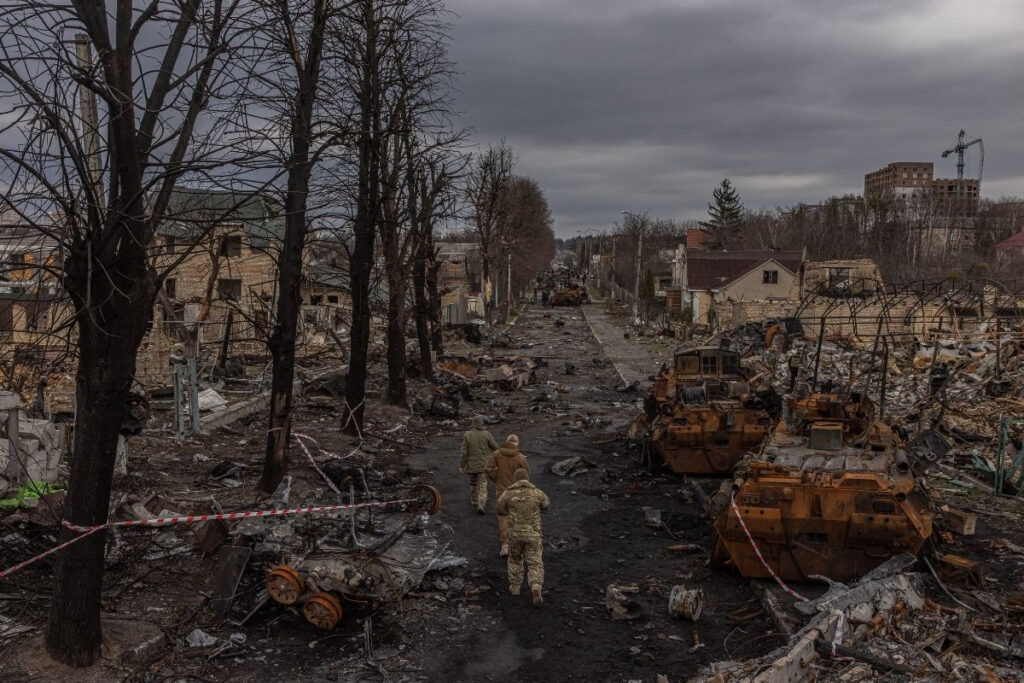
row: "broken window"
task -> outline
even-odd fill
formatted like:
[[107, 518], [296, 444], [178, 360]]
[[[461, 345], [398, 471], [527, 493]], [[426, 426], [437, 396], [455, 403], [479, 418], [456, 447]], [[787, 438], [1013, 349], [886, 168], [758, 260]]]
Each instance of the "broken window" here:
[[694, 355], [681, 355], [676, 357], [676, 371], [681, 374], [686, 375], [696, 375], [698, 371], [698, 358]]
[[338, 304], [339, 300], [337, 295], [328, 295], [327, 298], [329, 304]]
[[173, 235], [169, 235], [165, 237], [164, 244], [164, 249], [165, 253], [171, 254], [175, 253], [176, 249], [176, 239]]
[[829, 284], [830, 287], [835, 287], [849, 283], [850, 279], [850, 268], [828, 268]]
[[778, 284], [778, 270], [763, 270], [763, 284]]
[[236, 235], [222, 237], [220, 247], [220, 256], [235, 257], [241, 256], [241, 250], [242, 246], [241, 241], [241, 236]]
[[731, 354], [723, 354], [721, 358], [722, 364], [722, 375], [738, 375], [740, 371], [740, 364], [738, 356]]
[[164, 289], [166, 294], [168, 298], [173, 299], [177, 298], [176, 287], [176, 279], [172, 278], [165, 279]]
[[241, 298], [241, 279], [218, 279], [217, 288], [218, 299], [236, 301]]
[[311, 295], [310, 300], [310, 305], [318, 305], [322, 304], [323, 300], [323, 295]]

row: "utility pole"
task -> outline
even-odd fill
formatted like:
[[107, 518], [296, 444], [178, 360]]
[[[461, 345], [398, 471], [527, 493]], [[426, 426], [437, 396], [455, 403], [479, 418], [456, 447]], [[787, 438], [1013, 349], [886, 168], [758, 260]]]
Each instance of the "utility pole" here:
[[[84, 84], [79, 84], [79, 90], [81, 115], [83, 123], [83, 135], [84, 147], [87, 157], [89, 180], [92, 186], [98, 208], [102, 210], [103, 198], [103, 186], [101, 172], [99, 128], [96, 93]], [[93, 68], [91, 45], [87, 34], [81, 33], [75, 35], [76, 53], [79, 68], [88, 74]]]
[[643, 224], [638, 222], [637, 252], [636, 250], [635, 269], [634, 295], [633, 306], [633, 317], [635, 321], [638, 318], [639, 306], [639, 297], [642, 259], [643, 237]]
[[[612, 234], [612, 248], [610, 268], [611, 274], [610, 275], [611, 284], [614, 285], [615, 279], [615, 270], [616, 248], [617, 238], [616, 240], [616, 235]], [[613, 298], [613, 304], [614, 302], [614, 296]]]
[[507, 311], [506, 320], [510, 320], [512, 311], [512, 272], [511, 251], [507, 249]]

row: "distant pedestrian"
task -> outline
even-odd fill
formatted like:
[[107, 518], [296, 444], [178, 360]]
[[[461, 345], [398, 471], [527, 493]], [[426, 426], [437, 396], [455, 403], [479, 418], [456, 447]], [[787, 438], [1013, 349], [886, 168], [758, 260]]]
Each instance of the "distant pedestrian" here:
[[490, 454], [500, 448], [491, 433], [483, 428], [483, 419], [477, 416], [472, 418], [470, 430], [465, 432], [463, 436], [460, 466], [460, 472], [469, 475], [470, 502], [477, 508], [479, 514], [484, 514], [487, 502], [488, 492], [487, 479], [484, 473], [485, 466]]
[[543, 603], [542, 591], [544, 580], [544, 571], [542, 555], [543, 539], [541, 513], [549, 507], [549, 500], [545, 493], [529, 482], [528, 471], [519, 468], [514, 474], [514, 482], [509, 486], [498, 500], [497, 509], [508, 517], [508, 539], [510, 550], [507, 564], [510, 595], [519, 596], [524, 577], [524, 561], [526, 566], [528, 584], [534, 605], [540, 607]]
[[797, 378], [801, 367], [802, 359], [802, 354], [797, 351], [791, 351], [788, 361], [788, 365], [790, 372], [791, 382], [790, 380], [789, 392], [792, 393], [795, 387]]
[[[488, 478], [495, 482], [495, 493], [496, 499], [500, 498], [506, 488], [514, 482], [514, 473], [519, 469], [525, 469], [529, 474], [529, 467], [527, 459], [519, 450], [519, 438], [515, 435], [510, 433], [502, 445], [490, 455], [485, 466], [485, 471]], [[509, 554], [507, 531], [508, 520], [506, 515], [497, 511], [500, 548], [499, 556], [504, 557]]]

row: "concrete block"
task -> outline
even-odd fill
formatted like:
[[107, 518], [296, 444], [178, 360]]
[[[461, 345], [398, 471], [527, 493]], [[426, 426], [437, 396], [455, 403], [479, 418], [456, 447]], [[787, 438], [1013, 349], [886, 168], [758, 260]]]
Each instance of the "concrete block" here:
[[20, 395], [14, 392], [4, 391], [0, 391], [0, 411], [5, 411], [19, 409], [22, 403]]

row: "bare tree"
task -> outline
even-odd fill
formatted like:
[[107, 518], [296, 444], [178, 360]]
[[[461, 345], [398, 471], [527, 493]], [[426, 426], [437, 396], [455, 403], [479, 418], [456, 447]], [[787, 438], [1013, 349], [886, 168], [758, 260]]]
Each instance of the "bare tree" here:
[[[289, 106], [284, 113], [285, 145], [281, 150], [287, 186], [284, 193], [285, 233], [278, 265], [278, 294], [273, 329], [269, 342], [272, 364], [270, 412], [263, 472], [257, 487], [260, 492], [270, 495], [285, 475], [291, 427], [292, 388], [294, 380], [297, 324], [300, 311], [303, 255], [309, 223], [307, 212], [311, 176], [319, 159], [330, 145], [341, 139], [329, 126], [317, 125], [316, 115], [323, 112], [322, 98], [335, 96], [335, 89], [321, 82], [329, 22], [335, 12], [333, 0], [265, 0], [261, 7], [267, 14], [266, 21], [256, 21], [266, 29], [257, 35], [266, 41], [265, 58], [261, 70], [261, 83], [267, 84], [267, 97], [261, 98], [264, 103], [285, 102]], [[275, 60], [282, 66], [278, 69], [267, 69]]]
[[336, 39], [347, 47], [345, 54], [346, 66], [349, 73], [349, 86], [354, 96], [354, 121], [357, 141], [356, 150], [355, 214], [352, 222], [354, 239], [349, 261], [352, 318], [350, 328], [350, 357], [346, 389], [345, 428], [352, 433], [360, 433], [363, 423], [369, 343], [372, 317], [370, 297], [376, 233], [381, 210], [382, 188], [382, 150], [385, 134], [382, 59], [382, 50], [388, 43], [387, 32], [394, 26], [375, 0], [356, 0], [345, 14]]
[[492, 266], [496, 251], [499, 247], [499, 238], [503, 217], [502, 197], [511, 181], [516, 161], [511, 147], [504, 139], [492, 146], [475, 158], [466, 176], [465, 189], [466, 199], [471, 215], [472, 224], [479, 244], [482, 272], [482, 285], [485, 289], [490, 284], [492, 288], [490, 297], [485, 296], [485, 310], [488, 323], [491, 318], [494, 282]]
[[[76, 376], [77, 409], [70, 474], [63, 515], [70, 524], [87, 527], [106, 523], [120, 425], [136, 364], [136, 352], [147, 329], [163, 275], [147, 257], [147, 249], [166, 215], [174, 187], [181, 178], [209, 178], [235, 155], [234, 134], [221, 113], [247, 69], [231, 62], [236, 4], [219, 0], [186, 0], [180, 4], [139, 6], [121, 1], [109, 10], [104, 3], [51, 4], [33, 1], [12, 5], [0, 12], [0, 96], [9, 109], [0, 151], [5, 164], [4, 198], [35, 229], [63, 243], [63, 285], [73, 307], [79, 361]], [[58, 554], [51, 611], [45, 637], [47, 650], [58, 660], [77, 667], [93, 663], [101, 646], [100, 599], [105, 533], [100, 529]], [[67, 83], [75, 83], [92, 95], [81, 108]], [[98, 55], [95, 64], [79, 61], [75, 48]], [[77, 46], [69, 41], [68, 29], [85, 34]], [[64, 527], [61, 538], [69, 542], [79, 533]], [[154, 34], [167, 36], [159, 45], [152, 42]], [[98, 101], [94, 115], [90, 99]]]
[[520, 292], [536, 274], [548, 266], [554, 255], [554, 239], [551, 214], [547, 201], [539, 185], [534, 179], [523, 176], [512, 176], [500, 194], [497, 214], [501, 220], [495, 225], [497, 249], [497, 262], [504, 267], [504, 272], [496, 281], [505, 283], [506, 319], [511, 316], [513, 291]]

